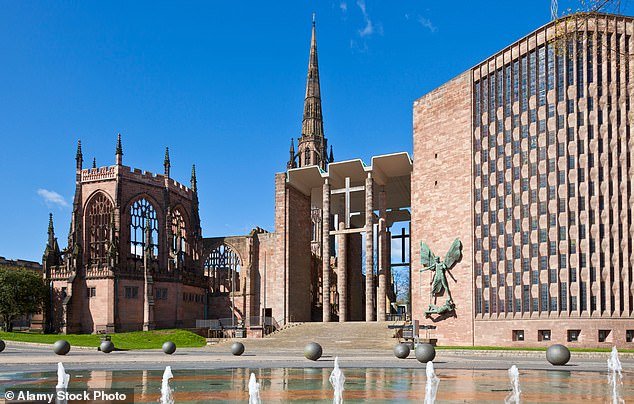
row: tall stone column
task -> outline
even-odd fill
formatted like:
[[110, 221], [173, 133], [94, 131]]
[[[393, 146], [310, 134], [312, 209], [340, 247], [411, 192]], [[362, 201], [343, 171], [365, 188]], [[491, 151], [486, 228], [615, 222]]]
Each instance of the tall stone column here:
[[373, 321], [374, 319], [374, 242], [373, 213], [374, 209], [373, 204], [373, 180], [369, 172], [365, 182], [365, 231], [366, 235], [365, 252], [365, 265], [366, 269], [365, 288], [366, 303], [365, 312], [365, 317], [366, 321]]
[[[343, 322], [347, 321], [347, 300], [348, 296], [347, 289], [347, 234], [337, 234], [338, 245], [337, 264], [337, 286], [339, 297], [339, 322]], [[339, 224], [338, 230], [343, 230], [345, 227], [344, 221]]]
[[379, 252], [378, 257], [379, 261], [378, 272], [377, 313], [377, 321], [386, 321], [386, 301], [387, 281], [388, 267], [390, 263], [389, 255], [387, 231], [386, 208], [386, 198], [385, 191], [381, 190], [379, 193], [379, 218], [378, 233]]
[[330, 314], [331, 310], [330, 293], [330, 219], [330, 185], [327, 177], [323, 186], [322, 226], [322, 302], [323, 300], [322, 308], [323, 312], [322, 321], [327, 322], [331, 321]]
[[[389, 228], [386, 232], [386, 252], [385, 256], [386, 264], [386, 272], [385, 270], [386, 278], [386, 302], [387, 300], [387, 296], [389, 288], [391, 288], [392, 280], [392, 271], [391, 264], [392, 248], [391, 244], [392, 238], [392, 234]], [[386, 306], [386, 313], [390, 313], [390, 307], [389, 302]]]

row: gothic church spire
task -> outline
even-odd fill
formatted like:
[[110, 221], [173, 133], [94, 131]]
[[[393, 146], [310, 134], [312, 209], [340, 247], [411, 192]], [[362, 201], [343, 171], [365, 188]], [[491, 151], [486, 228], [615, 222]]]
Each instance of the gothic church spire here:
[[53, 221], [53, 217], [52, 213], [49, 213], [48, 238], [47, 244], [45, 250], [43, 257], [43, 263], [48, 266], [53, 265], [59, 265], [60, 252], [56, 237], [55, 236]]
[[82, 168], [83, 158], [82, 150], [81, 145], [81, 140], [78, 140], [77, 144], [76, 159], [76, 167], [78, 171], [81, 171]]
[[312, 32], [309, 59], [304, 106], [302, 125], [302, 136], [323, 138], [324, 136], [319, 77], [317, 49], [316, 36], [316, 26], [313, 14]]
[[120, 132], [117, 136], [117, 142], [115, 154], [116, 160], [116, 165], [122, 165], [122, 158], [123, 154], [121, 138]]
[[54, 243], [55, 239], [54, 227], [53, 220], [53, 214], [49, 212], [49, 216], [48, 235], [48, 246], [52, 247]]
[[169, 147], [166, 147], [165, 151], [164, 164], [164, 175], [167, 177], [171, 176], [170, 175], [170, 168], [171, 166], [169, 152]]
[[326, 153], [327, 140], [324, 136], [324, 132], [321, 99], [316, 36], [316, 26], [313, 14], [311, 39], [309, 57], [303, 115], [301, 136], [298, 140], [297, 150], [297, 154], [291, 158], [286, 167], [291, 169], [295, 164], [295, 156], [297, 159], [296, 167], [300, 167], [316, 165], [325, 171], [328, 161]]
[[295, 160], [295, 151], [293, 139], [291, 137], [291, 141], [289, 153], [289, 160], [287, 164], [287, 169], [290, 169], [298, 167], [297, 166]]
[[190, 187], [194, 193], [197, 193], [197, 181], [195, 165], [192, 165], [191, 177], [190, 182]]

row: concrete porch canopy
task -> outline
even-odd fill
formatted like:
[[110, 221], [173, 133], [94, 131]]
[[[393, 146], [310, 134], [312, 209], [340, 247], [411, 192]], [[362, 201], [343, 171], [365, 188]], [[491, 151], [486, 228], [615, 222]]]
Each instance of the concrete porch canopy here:
[[[368, 177], [372, 178], [375, 189], [372, 206], [376, 207], [380, 206], [378, 188], [385, 192], [385, 206], [389, 223], [409, 220], [410, 216], [408, 209], [411, 204], [411, 174], [413, 167], [412, 160], [407, 151], [371, 157], [371, 165], [365, 165], [361, 159], [356, 159], [331, 163], [325, 171], [317, 166], [307, 166], [288, 170], [287, 177], [287, 183], [305, 195], [310, 196], [312, 206], [322, 208], [322, 187], [327, 180], [332, 190], [340, 190], [345, 195], [346, 178], [350, 189], [363, 187]], [[360, 212], [351, 217], [351, 228], [363, 228], [365, 221], [364, 215], [366, 192], [349, 192], [350, 212]], [[344, 208], [345, 198], [337, 198], [333, 196], [331, 203], [331, 212], [342, 212]]]
[[[290, 169], [287, 173], [287, 186], [295, 189], [310, 199], [311, 219], [313, 226], [312, 238], [313, 250], [321, 256], [323, 286], [321, 291], [323, 321], [329, 322], [332, 314], [336, 312], [340, 323], [355, 318], [364, 318], [356, 309], [349, 308], [357, 299], [359, 292], [357, 283], [348, 284], [348, 279], [360, 278], [363, 264], [365, 270], [365, 321], [385, 321], [388, 312], [387, 289], [390, 272], [390, 228], [394, 222], [410, 221], [412, 160], [406, 152], [374, 156], [369, 167], [359, 159], [330, 163], [324, 171], [316, 165]], [[331, 267], [332, 249], [336, 245], [336, 269]], [[330, 275], [333, 268], [336, 274], [336, 285], [331, 285]], [[369, 276], [374, 273], [374, 262], [375, 252], [378, 260], [376, 276]], [[361, 248], [365, 248], [365, 264], [361, 263]], [[365, 243], [361, 243], [360, 233], [364, 233]], [[336, 311], [331, 311], [331, 303], [336, 305]], [[331, 286], [335, 287], [336, 293], [331, 295]], [[354, 294], [355, 298], [349, 299], [349, 293]]]

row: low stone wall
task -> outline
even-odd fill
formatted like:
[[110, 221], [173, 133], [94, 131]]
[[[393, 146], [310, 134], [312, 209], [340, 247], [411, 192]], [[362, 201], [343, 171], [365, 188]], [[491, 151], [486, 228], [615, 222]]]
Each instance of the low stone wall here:
[[[503, 358], [514, 357], [538, 358], [546, 360], [546, 350], [542, 351], [503, 350], [472, 350], [450, 349], [437, 349], [437, 354], [441, 356], [447, 355], [456, 356], [471, 356], [494, 357], [505, 357]], [[607, 360], [610, 356], [610, 352], [577, 352], [571, 351], [571, 361], [578, 359], [603, 359]], [[634, 353], [625, 353], [619, 352], [619, 359], [634, 359]]]

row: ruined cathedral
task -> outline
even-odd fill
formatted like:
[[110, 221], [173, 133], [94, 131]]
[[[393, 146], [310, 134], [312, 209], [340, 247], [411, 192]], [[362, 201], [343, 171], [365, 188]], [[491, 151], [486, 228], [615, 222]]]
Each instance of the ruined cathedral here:
[[297, 321], [385, 321], [394, 310], [396, 298], [392, 270], [395, 265], [410, 267], [405, 259], [406, 231], [401, 234], [403, 250], [401, 263], [391, 262], [391, 226], [398, 222], [409, 224], [412, 162], [407, 152], [373, 157], [369, 166], [359, 159], [337, 162], [324, 134], [320, 89], [315, 26], [313, 22], [301, 135], [297, 141], [297, 151], [292, 139], [286, 171], [275, 175], [275, 227], [272, 232], [257, 228], [243, 236], [204, 238], [200, 224], [196, 172], [193, 166], [189, 185], [171, 178], [169, 149], [165, 150], [164, 173], [152, 173], [125, 166], [121, 136], [117, 139], [114, 166], [84, 168], [81, 142], [77, 146], [74, 200], [67, 247], [59, 249], [51, 217], [48, 241], [43, 258], [44, 274], [52, 292], [45, 318], [47, 330], [70, 333], [97, 333], [195, 326], [214, 322], [243, 329], [251, 336], [262, 336], [267, 328]]

